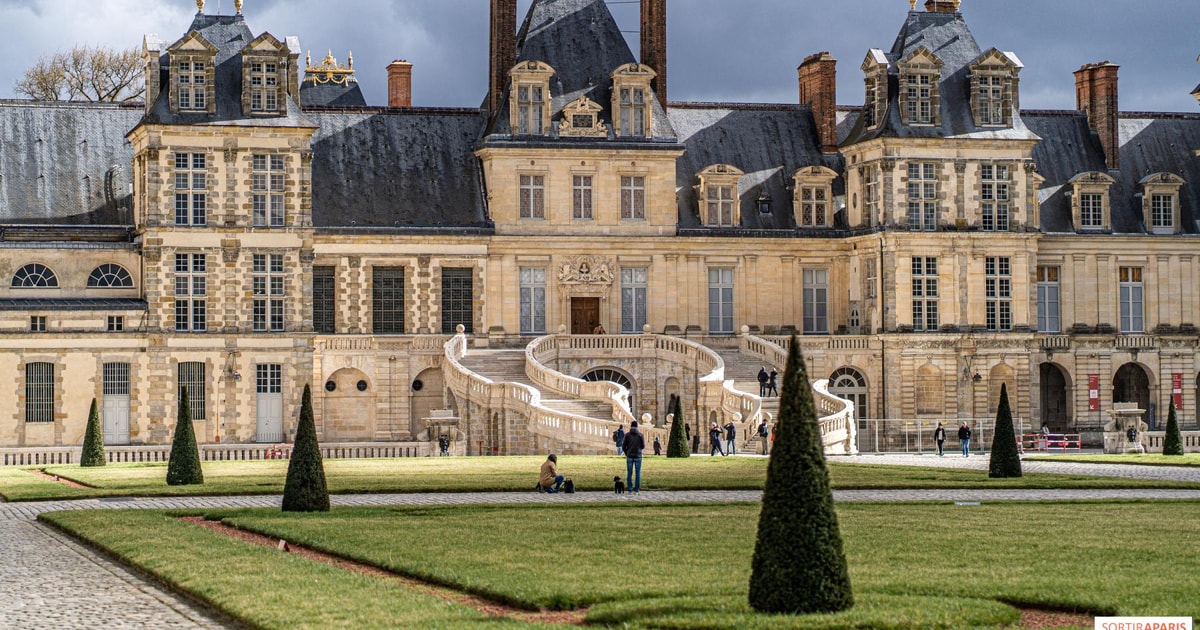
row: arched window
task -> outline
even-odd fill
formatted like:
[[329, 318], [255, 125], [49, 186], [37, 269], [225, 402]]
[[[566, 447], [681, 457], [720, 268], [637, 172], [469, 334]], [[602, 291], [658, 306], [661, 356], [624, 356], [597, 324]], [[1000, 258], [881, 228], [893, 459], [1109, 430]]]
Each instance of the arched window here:
[[133, 279], [127, 270], [121, 266], [116, 264], [103, 264], [94, 269], [89, 276], [87, 284], [88, 288], [128, 288], [133, 287]]
[[585, 381], [592, 382], [608, 381], [616, 383], [625, 387], [630, 392], [629, 397], [630, 410], [634, 410], [634, 392], [635, 388], [632, 379], [626, 374], [613, 368], [596, 368], [589, 371], [579, 378]]
[[839, 397], [850, 400], [855, 403], [855, 416], [861, 420], [869, 417], [868, 392], [866, 380], [862, 373], [852, 367], [844, 367], [835, 371], [830, 377], [829, 392]]
[[35, 263], [26, 265], [18, 270], [13, 277], [11, 286], [14, 288], [58, 288], [58, 283], [57, 278], [53, 271], [45, 265]]

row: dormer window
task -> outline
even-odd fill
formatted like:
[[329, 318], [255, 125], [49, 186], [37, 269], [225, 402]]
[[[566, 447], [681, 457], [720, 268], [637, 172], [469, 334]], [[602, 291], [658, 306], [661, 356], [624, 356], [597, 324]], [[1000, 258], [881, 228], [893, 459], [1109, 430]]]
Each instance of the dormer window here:
[[618, 137], [648, 138], [652, 136], [652, 111], [651, 104], [653, 99], [650, 88], [650, 83], [657, 75], [649, 66], [638, 64], [626, 64], [617, 69], [613, 74], [613, 101], [614, 123]]
[[1169, 173], [1156, 173], [1143, 178], [1140, 183], [1143, 188], [1143, 207], [1144, 223], [1148, 232], [1156, 234], [1173, 234], [1179, 232], [1179, 190], [1185, 182], [1179, 176]]
[[207, 101], [206, 95], [207, 85], [205, 63], [201, 61], [182, 61], [177, 64], [178, 78], [178, 102], [180, 110], [205, 110]]
[[168, 48], [170, 67], [169, 107], [172, 113], [215, 113], [214, 82], [215, 71], [214, 62], [217, 49], [198, 33], [193, 31]]
[[922, 46], [899, 64], [900, 72], [900, 93], [901, 109], [904, 125], [940, 125], [940, 89], [942, 61]]
[[1087, 172], [1076, 176], [1069, 181], [1073, 185], [1072, 200], [1073, 220], [1079, 231], [1111, 231], [1111, 219], [1110, 188], [1116, 181], [1108, 175], [1100, 172]]
[[250, 89], [251, 111], [255, 113], [268, 112], [275, 112], [278, 108], [278, 98], [277, 94], [278, 80], [277, 74], [278, 70], [278, 64], [271, 62], [255, 62], [250, 64]]
[[287, 46], [268, 33], [263, 33], [242, 50], [242, 107], [244, 114], [253, 116], [278, 115], [286, 112], [288, 57], [290, 51]]
[[700, 182], [699, 193], [701, 219], [706, 227], [733, 227], [741, 225], [738, 182], [744, 173], [736, 167], [724, 163], [705, 168], [699, 175]]
[[972, 111], [976, 125], [980, 127], [1009, 127], [1012, 123], [1012, 113], [1015, 108], [1017, 75], [1023, 66], [1013, 53], [1000, 51], [994, 48], [982, 55], [969, 66], [971, 81], [971, 99]]
[[581, 97], [564, 106], [562, 118], [558, 126], [559, 135], [565, 137], [607, 137], [607, 131], [603, 122], [598, 119], [603, 107], [586, 97]]
[[832, 194], [832, 182], [837, 176], [837, 172], [822, 166], [811, 166], [799, 170], [794, 176], [794, 205], [796, 225], [802, 228], [825, 228], [833, 225]]
[[510, 124], [515, 135], [524, 135], [545, 136], [549, 130], [550, 116], [549, 80], [556, 72], [547, 64], [535, 60], [518, 64], [510, 73], [512, 85], [510, 96]]
[[861, 68], [865, 75], [865, 97], [863, 111], [864, 120], [866, 128], [873, 128], [882, 123], [886, 113], [888, 89], [888, 61], [882, 50], [872, 49], [869, 53]]

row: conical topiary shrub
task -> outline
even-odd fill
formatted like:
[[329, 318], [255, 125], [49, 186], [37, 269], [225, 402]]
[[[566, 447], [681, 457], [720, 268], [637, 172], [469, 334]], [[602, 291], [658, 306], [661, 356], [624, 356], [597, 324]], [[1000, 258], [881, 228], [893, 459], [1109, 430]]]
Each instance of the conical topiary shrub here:
[[1163, 455], [1184, 455], [1182, 439], [1175, 411], [1174, 401], [1172, 400], [1170, 405], [1165, 437], [1163, 445]]
[[993, 435], [989, 465], [989, 478], [1013, 478], [1022, 476], [1021, 463], [1015, 435], [1006, 384], [1002, 384], [999, 405]]
[[316, 435], [310, 388], [306, 385], [303, 392], [301, 411], [295, 440], [290, 458], [284, 492], [282, 510], [286, 512], [306, 512], [329, 511], [330, 505], [321, 453]]
[[203, 484], [204, 480], [199, 457], [198, 447], [195, 437], [187, 388], [183, 387], [181, 391], [176, 424], [170, 455], [166, 480], [169, 486]]
[[832, 495], [811, 388], [797, 340], [793, 334], [785, 368], [775, 440], [770, 456], [749, 586], [749, 604], [758, 612], [784, 614], [830, 613], [853, 608], [854, 600]]
[[81, 467], [91, 467], [104, 466], [106, 463], [104, 451], [103, 434], [96, 399], [92, 398], [87, 426], [85, 433], [80, 463]]
[[677, 396], [673, 398], [671, 409], [668, 411], [674, 415], [674, 419], [670, 431], [667, 449], [667, 458], [685, 458], [690, 456], [690, 451], [687, 441], [685, 429], [685, 422], [682, 415], [681, 398]]

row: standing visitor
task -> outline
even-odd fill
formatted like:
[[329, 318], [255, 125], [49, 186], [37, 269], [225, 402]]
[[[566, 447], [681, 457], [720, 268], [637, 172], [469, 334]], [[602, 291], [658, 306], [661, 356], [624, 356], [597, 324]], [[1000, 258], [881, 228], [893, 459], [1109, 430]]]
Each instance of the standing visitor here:
[[768, 437], [770, 432], [767, 421], [764, 417], [761, 422], [758, 428], [758, 433], [759, 437], [762, 442], [762, 455], [768, 455]]
[[710, 443], [710, 456], [712, 456], [716, 453], [720, 453], [723, 457], [727, 454], [721, 448], [721, 440], [722, 432], [716, 422], [712, 422], [709, 433]]
[[768, 387], [768, 395], [778, 397], [779, 395], [777, 387], [778, 371], [773, 367], [769, 374]]
[[761, 367], [757, 377], [760, 387], [760, 397], [766, 397], [768, 392], [768, 385], [769, 377], [768, 373], [764, 367]]
[[638, 421], [633, 421], [629, 432], [625, 436], [621, 446], [626, 458], [627, 468], [626, 489], [637, 495], [640, 491], [640, 474], [642, 459], [642, 455], [645, 445], [644, 439], [638, 428]]
[[969, 449], [972, 432], [965, 421], [964, 421], [958, 431], [958, 435], [961, 445], [962, 452], [964, 457], [969, 457]]
[[722, 427], [725, 429], [726, 447], [726, 453], [730, 455], [736, 455], [736, 425], [731, 421]]
[[659, 437], [655, 436], [653, 441], [653, 445], [654, 455], [658, 456], [661, 455], [661, 443]]
[[623, 445], [626, 434], [622, 423], [614, 433], [612, 437], [616, 447], [618, 456], [623, 453]]

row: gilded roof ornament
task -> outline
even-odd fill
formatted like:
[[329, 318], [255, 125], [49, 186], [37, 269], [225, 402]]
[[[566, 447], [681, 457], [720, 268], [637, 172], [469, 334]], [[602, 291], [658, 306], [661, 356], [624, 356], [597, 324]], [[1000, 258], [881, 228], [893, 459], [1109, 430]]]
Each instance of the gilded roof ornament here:
[[910, 8], [911, 10], [915, 10], [916, 4], [916, 0], [909, 0], [910, 2]]
[[198, 13], [202, 13], [203, 11], [204, 4], [204, 0], [196, 0], [196, 4]]
[[243, 0], [235, 0], [234, 3], [236, 14], [242, 14]]
[[316, 84], [324, 84], [331, 83], [339, 85], [345, 85], [351, 81], [356, 81], [352, 64], [352, 52], [350, 56], [349, 66], [341, 66], [329, 51], [324, 59], [318, 65], [314, 66], [311, 60], [311, 52], [306, 54], [306, 64], [304, 81]]

